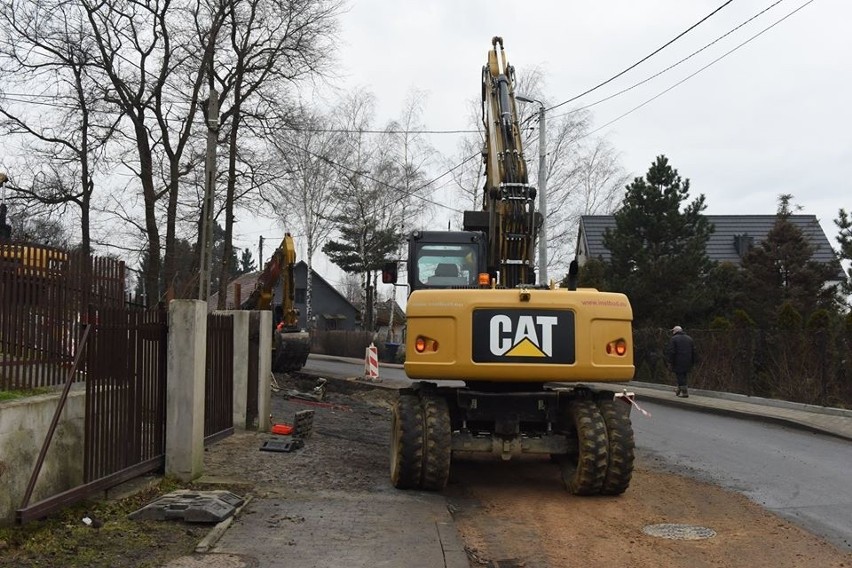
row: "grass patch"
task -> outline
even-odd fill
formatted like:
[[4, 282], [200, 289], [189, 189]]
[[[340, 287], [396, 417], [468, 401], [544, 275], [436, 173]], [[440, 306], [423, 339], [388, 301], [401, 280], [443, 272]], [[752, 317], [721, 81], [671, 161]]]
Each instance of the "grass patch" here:
[[[0, 527], [0, 566], [28, 568], [55, 566], [71, 568], [121, 568], [162, 566], [174, 558], [190, 554], [212, 526], [208, 524], [184, 523], [177, 521], [132, 521], [127, 516], [162, 495], [177, 489], [199, 489], [191, 484], [183, 484], [171, 479], [161, 479], [156, 485], [126, 499], [93, 501], [69, 507], [46, 519], [18, 525]], [[82, 520], [85, 515], [97, 519], [103, 524], [97, 530], [85, 524]], [[202, 489], [219, 488], [206, 486]]]
[[51, 392], [51, 389], [45, 388], [38, 388], [36, 389], [14, 390], [0, 390], [0, 402], [19, 399], [44, 394]]

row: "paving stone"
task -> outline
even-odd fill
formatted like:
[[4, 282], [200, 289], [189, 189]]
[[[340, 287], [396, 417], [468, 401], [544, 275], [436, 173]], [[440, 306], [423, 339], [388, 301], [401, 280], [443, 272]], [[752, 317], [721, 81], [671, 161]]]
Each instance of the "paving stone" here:
[[438, 495], [414, 492], [360, 493], [327, 492], [321, 494], [274, 500], [258, 500], [250, 503], [213, 549], [216, 554], [251, 554], [261, 567], [292, 566], [301, 568], [376, 567], [443, 568], [468, 567], [467, 559], [442, 497]]

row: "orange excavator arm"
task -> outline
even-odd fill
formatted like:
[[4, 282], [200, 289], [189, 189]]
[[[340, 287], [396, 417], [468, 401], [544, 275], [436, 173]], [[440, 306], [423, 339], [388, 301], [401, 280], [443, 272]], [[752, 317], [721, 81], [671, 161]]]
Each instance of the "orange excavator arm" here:
[[254, 289], [240, 308], [248, 310], [263, 310], [272, 308], [275, 289], [279, 281], [283, 281], [283, 292], [282, 307], [284, 311], [285, 325], [296, 325], [296, 316], [294, 307], [295, 287], [294, 268], [296, 260], [295, 244], [292, 237], [288, 232], [282, 240], [281, 244], [275, 250], [258, 278]]

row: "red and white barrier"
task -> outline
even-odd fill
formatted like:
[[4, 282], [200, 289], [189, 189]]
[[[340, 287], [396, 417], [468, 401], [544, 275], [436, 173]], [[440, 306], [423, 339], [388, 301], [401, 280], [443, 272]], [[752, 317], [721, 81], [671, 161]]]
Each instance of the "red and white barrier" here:
[[365, 359], [365, 367], [364, 376], [365, 380], [380, 381], [379, 375], [378, 354], [376, 346], [372, 343], [366, 348]]

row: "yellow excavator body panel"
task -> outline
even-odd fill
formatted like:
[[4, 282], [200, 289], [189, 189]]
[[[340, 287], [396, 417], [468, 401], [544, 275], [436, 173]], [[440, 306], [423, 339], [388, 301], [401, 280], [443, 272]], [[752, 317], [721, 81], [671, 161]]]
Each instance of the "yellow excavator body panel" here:
[[410, 378], [420, 380], [460, 380], [470, 382], [510, 382], [517, 383], [576, 382], [581, 383], [630, 381], [634, 376], [632, 327], [632, 309], [625, 294], [601, 292], [593, 289], [482, 289], [417, 290], [410, 295], [407, 306], [407, 333], [405, 371]]

